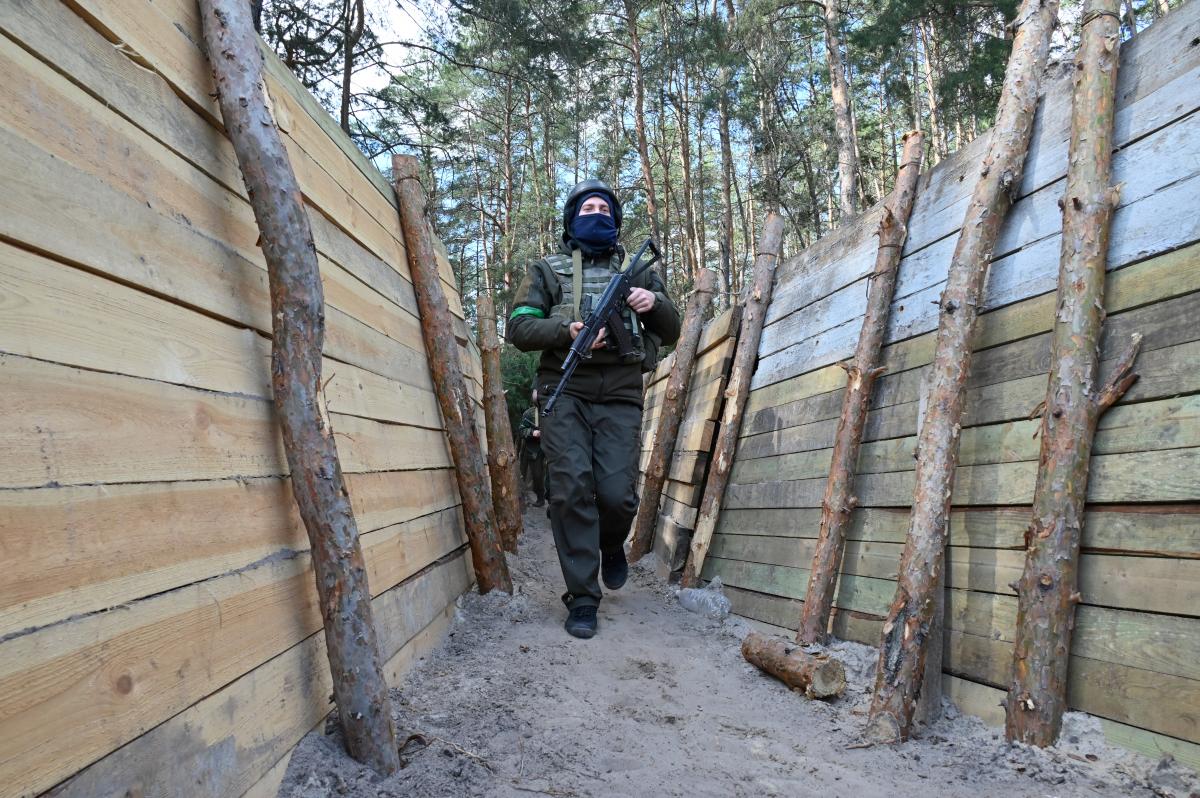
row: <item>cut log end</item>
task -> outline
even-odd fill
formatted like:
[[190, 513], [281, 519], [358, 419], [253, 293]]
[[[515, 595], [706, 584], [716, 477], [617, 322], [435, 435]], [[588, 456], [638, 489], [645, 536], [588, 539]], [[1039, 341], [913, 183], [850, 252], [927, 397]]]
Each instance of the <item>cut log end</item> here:
[[847, 688], [847, 682], [844, 667], [839, 661], [827, 656], [812, 669], [811, 681], [806, 690], [806, 695], [810, 698], [833, 698], [841, 696]]

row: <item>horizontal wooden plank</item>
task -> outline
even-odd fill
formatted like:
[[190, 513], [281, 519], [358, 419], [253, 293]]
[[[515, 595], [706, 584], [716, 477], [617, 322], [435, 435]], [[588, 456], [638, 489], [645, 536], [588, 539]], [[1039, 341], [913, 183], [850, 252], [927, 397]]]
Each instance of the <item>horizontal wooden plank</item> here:
[[[734, 614], [765, 622], [788, 631], [787, 637], [794, 637], [801, 611], [802, 601], [726, 585], [723, 592], [730, 598]], [[835, 608], [831, 612], [832, 633], [836, 638], [874, 646], [878, 644], [883, 621], [881, 617]]]
[[[705, 560], [702, 577], [709, 580], [719, 575], [723, 583], [749, 590], [797, 599], [802, 599], [806, 592], [809, 574], [809, 569], [724, 559], [709, 555]], [[895, 592], [895, 581], [847, 574], [842, 574], [839, 578], [833, 605], [843, 609], [875, 615], [885, 614]]]
[[[1197, 619], [1084, 605], [1078, 609], [1072, 643], [1073, 668], [1077, 659], [1128, 666], [1146, 673], [1156, 673], [1187, 682], [1197, 679]], [[997, 655], [987, 668], [1007, 669], [1011, 660], [1017, 613], [1015, 597], [953, 589], [946, 592], [947, 652], [951, 650], [956, 642], [966, 638], [998, 641], [1007, 646], [1007, 651]], [[727, 587], [735, 612], [792, 629], [799, 619], [802, 600], [738, 587]], [[834, 620], [834, 635], [874, 646], [878, 641], [882, 617], [841, 610]], [[983, 672], [974, 669], [972, 675], [979, 678]], [[953, 663], [956, 655], [950, 654], [947, 659]]]
[[[1082, 547], [1097, 553], [1121, 553], [1157, 555], [1172, 557], [1200, 558], [1200, 505], [1129, 505], [1090, 507], [1085, 513]], [[1003, 507], [999, 508], [956, 508], [950, 512], [950, 545], [980, 548], [1022, 548], [1031, 516], [1029, 507]], [[781, 509], [723, 510], [716, 531], [724, 536], [742, 534], [793, 538], [817, 538], [819, 529], [820, 509]], [[846, 533], [849, 540], [903, 543], [907, 532], [910, 513], [908, 507], [898, 508], [856, 508]]]
[[[73, 263], [77, 263], [143, 289], [265, 333], [270, 330], [270, 304], [266, 271], [220, 242], [175, 219], [168, 218], [114, 188], [0, 128], [0, 166], [9, 166], [13, 189], [0, 200], [0, 235]], [[326, 355], [423, 388], [429, 386], [428, 366], [423, 353], [386, 336], [331, 305], [326, 307]]]
[[[1079, 589], [1084, 604], [1193, 616], [1200, 611], [1200, 565], [1199, 560], [1084, 553], [1080, 558]], [[1010, 585], [1020, 579], [1025, 559], [1024, 550], [982, 549], [950, 546], [946, 560], [946, 584], [952, 588], [1016, 596], [1015, 591]], [[815, 540], [762, 537], [715, 535], [710, 554], [722, 559], [802, 570], [809, 569], [815, 545]], [[894, 581], [903, 548], [901, 543], [847, 541], [842, 568], [844, 574]]]
[[702, 498], [704, 486], [678, 482], [669, 478], [663, 486], [663, 495], [672, 499], [681, 504], [693, 507], [698, 507]]
[[[1092, 450], [1093, 455], [1102, 455], [1200, 446], [1200, 395], [1194, 395], [1115, 407], [1100, 419]], [[1040, 453], [1039, 418], [963, 429], [961, 437], [958, 463], [963, 466], [1036, 460]], [[736, 461], [729, 481], [734, 484], [828, 476], [832, 448], [810, 451]], [[859, 474], [914, 470], [918, 439], [914, 436], [863, 443], [856, 469]]]
[[[0, 97], [12, 112], [5, 119], [6, 128], [82, 171], [92, 175], [150, 207], [231, 246], [243, 258], [265, 268], [257, 243], [258, 228], [246, 198], [196, 169], [155, 140], [6, 39], [0, 40], [0, 67], [10, 79]], [[423, 351], [413, 291], [397, 273], [393, 281], [407, 286], [407, 290], [393, 288], [391, 294], [401, 305], [392, 304], [362, 281], [378, 278], [380, 268], [360, 269], [355, 277], [324, 262], [323, 280], [328, 302], [418, 352]], [[313, 232], [319, 249], [329, 248], [331, 237], [340, 253], [346, 249], [346, 234], [324, 223]], [[74, 132], [82, 127], [91, 131], [88, 147], [83, 147]], [[351, 267], [361, 267], [363, 258], [345, 259]], [[319, 212], [312, 217], [324, 220]]]
[[[710, 350], [736, 340], [741, 314], [741, 306], [735, 306], [724, 311], [704, 326], [697, 347], [697, 360], [694, 369], [699, 369], [701, 362], [711, 362]], [[647, 378], [647, 390], [667, 379], [675, 361], [674, 351], [658, 363], [654, 371]]]
[[[66, 161], [168, 214], [185, 220], [212, 237], [226, 242], [251, 261], [261, 260], [255, 223], [230, 144], [175, 97], [165, 98], [152, 87], [142, 86], [148, 96], [134, 97], [111, 86], [116, 77], [98, 66], [112, 67], [110, 62], [78, 64], [83, 71], [73, 79], [83, 82], [80, 89], [50, 68], [62, 68], [55, 60], [45, 65], [7, 39], [0, 43], [0, 66], [10, 78], [5, 89], [5, 104], [13, 111], [4, 120], [9, 129]], [[151, 136], [165, 125], [170, 130], [199, 127], [184, 138], [197, 152], [174, 152]], [[166, 122], [155, 113], [144, 130], [114, 111], [138, 122], [148, 108], [165, 101], [179, 118]], [[61, 55], [66, 43], [58, 39], [47, 40], [43, 27], [32, 30], [33, 45]], [[10, 23], [28, 34], [30, 25], [19, 12]], [[70, 11], [45, 8], [45, 12], [62, 23]], [[415, 316], [416, 307], [410, 286], [403, 306]], [[85, 147], [74, 132], [82, 127], [92, 132]], [[331, 234], [327, 224], [316, 237], [320, 249]], [[84, 31], [85, 45], [98, 34]], [[114, 51], [108, 59], [125, 59]], [[92, 95], [99, 95], [105, 102], [97, 103]], [[88, 51], [102, 56], [100, 47]], [[76, 18], [74, 29], [79, 34], [79, 22]], [[347, 238], [340, 230], [332, 235]], [[415, 318], [409, 322], [415, 332]]]
[[[1200, 240], [1200, 221], [1183, 211], [1200, 202], [1200, 173], [1175, 182], [1169, 179], [1164, 188], [1121, 207], [1115, 212], [1108, 266], [1110, 271]], [[982, 309], [996, 308], [1054, 290], [1058, 270], [1052, 267], [1057, 262], [1061, 236], [1057, 232], [991, 264]], [[751, 386], [757, 388], [843, 360], [852, 354], [862, 325], [856, 316], [816, 336], [797, 341], [759, 361]], [[937, 327], [937, 305], [944, 280], [944, 268], [953, 250], [952, 241], [943, 252], [931, 253], [930, 270], [940, 267], [943, 277], [919, 291], [895, 301], [890, 317], [888, 343], [927, 333]], [[1181, 137], [1195, 142], [1200, 122], [1199, 114], [1187, 129], [1178, 131]], [[1185, 156], [1182, 161], [1194, 160], [1194, 156]]]
[[[59, 798], [110, 795], [186, 795], [198, 798], [221, 798], [238, 795], [252, 787], [263, 774], [333, 708], [329, 698], [332, 690], [322, 630], [234, 681], [72, 777], [54, 792]], [[452, 615], [452, 602], [469, 584], [469, 570], [461, 553], [373, 599], [373, 607], [381, 629], [387, 629], [388, 645], [382, 645], [392, 685], [415, 658], [430, 650], [441, 639]]]
[[[278, 559], [129, 604], [119, 612], [91, 614], [0, 643], [0, 747], [9, 754], [0, 762], [0, 788], [7, 795], [44, 790], [300, 642], [321, 628], [321, 618], [307, 553]], [[364, 555], [373, 573], [372, 589], [377, 595], [462, 545], [463, 535], [458, 524], [430, 535], [412, 522], [363, 536]], [[381, 625], [381, 651], [395, 651], [394, 629]], [[396, 535], [406, 536], [404, 563], [384, 563], [396, 553]], [[402, 607], [401, 612], [419, 612], [416, 608]]]
[[[705, 408], [717, 405], [726, 379], [731, 356], [725, 356], [720, 350], [716, 350], [715, 354], [722, 354], [722, 358], [703, 370], [694, 372], [689, 386], [683, 418], [690, 418]], [[665, 392], [665, 383], [659, 383], [662, 387], [659, 391], [652, 388], [645, 398], [644, 411], [649, 418], [656, 418]]]
[[[1097, 456], [1092, 458], [1087, 501], [1121, 503], [1179, 501], [1194, 501], [1200, 497], [1200, 472], [1190, 471], [1200, 466], [1200, 449], [1192, 448], [1155, 452]], [[959, 506], [1027, 504], [1032, 501], [1036, 472], [1036, 462], [1018, 462], [959, 467], [955, 474], [952, 502]], [[734, 509], [797, 507], [820, 507], [826, 478], [764, 482], [746, 485], [730, 485], [725, 492], [724, 507]], [[854, 492], [863, 507], [902, 507], [911, 505], [914, 472], [890, 472], [878, 474], [861, 474], [856, 480]]]
[[[1200, 766], [1200, 745], [1140, 729], [1113, 721], [1102, 720], [1101, 725], [1107, 740], [1114, 744], [1158, 758], [1167, 753], [1193, 768]], [[1004, 691], [988, 685], [947, 674], [943, 677], [943, 688], [946, 694], [962, 711], [980, 717], [991, 726], [1002, 726], [1004, 722], [1004, 712], [1003, 707]]]
[[[6, 578], [0, 586], [0, 636], [125, 604], [130, 601], [241, 568], [271, 556], [288, 556], [308, 549], [308, 539], [294, 506], [287, 478], [256, 478], [187, 482], [0, 491], [0, 526], [7, 530], [0, 547], [6, 560]], [[362, 534], [456, 507], [458, 500], [452, 471], [447, 469], [347, 475], [347, 484]]]
[[[282, 475], [287, 470], [271, 402], [72, 368], [8, 355], [0, 355], [0, 374], [6, 387], [7, 410], [17, 422], [0, 432], [0, 444], [10, 455], [0, 467], [0, 487], [27, 487], [124, 482], [170, 481]], [[447, 467], [452, 463], [442, 431], [370, 421], [352, 416], [329, 415], [344, 469], [347, 473]]]
[[[1069, 707], [1113, 720], [1193, 742], [1200, 741], [1200, 731], [1193, 720], [1200, 711], [1200, 682], [1120, 664], [1071, 655], [1067, 678], [1067, 701]], [[1013, 643], [951, 631], [944, 647], [946, 669], [956, 674], [1000, 688], [1007, 688], [1011, 677]]]
[[[269, 339], [151, 295], [0, 242], [0, 303], [5, 315], [0, 331], [0, 351], [54, 362], [263, 399], [271, 398]], [[350, 364], [326, 359], [323, 363], [326, 399], [332, 412], [440, 429], [440, 416], [431, 385], [407, 385]], [[102, 328], [104, 337], [93, 334]]]
[[[1189, 364], [1200, 363], [1200, 342], [1191, 342], [1150, 350], [1139, 355], [1136, 366], [1139, 379], [1121, 401], [1126, 405], [1200, 391], [1200, 381]], [[963, 426], [972, 427], [1028, 418], [1031, 412], [1044, 399], [1046, 378], [1042, 373], [1026, 377], [967, 389]], [[801, 452], [831, 446], [836, 424], [820, 421], [785, 428], [747, 438], [740, 444], [739, 457], [746, 458]], [[864, 433], [865, 442], [916, 435], [919, 400], [915, 397], [911, 400], [869, 411]], [[808, 401], [812, 403], [809, 409], [823, 407], [840, 402], [841, 396], [825, 394]], [[1114, 355], [1101, 364], [1101, 378], [1105, 380], [1117, 361]], [[1176, 325], [1177, 334], [1182, 337], [1193, 334]]]
[[679, 503], [670, 497], [665, 495], [661, 497], [660, 510], [660, 516], [671, 519], [678, 526], [688, 530], [694, 529], [697, 515], [697, 508]]
[[[824, 396], [845, 386], [845, 371], [837, 366], [829, 366], [752, 392], [748, 400], [744, 435], [835, 417], [840, 413], [841, 396]], [[1110, 274], [1107, 281], [1105, 302], [1107, 311], [1112, 315], [1160, 300], [1169, 299], [1200, 290], [1200, 243], [1141, 262]], [[979, 350], [1049, 332], [1053, 321], [1054, 294], [1049, 293], [980, 315], [972, 343], [973, 349]], [[872, 407], [895, 402], [894, 396], [901, 392], [893, 383], [914, 381], [911, 371], [932, 362], [934, 333], [924, 335], [885, 347], [881, 355], [887, 372], [878, 380], [872, 398]], [[821, 401], [809, 409], [805, 400], [819, 396]], [[919, 386], [919, 374], [914, 383]]]

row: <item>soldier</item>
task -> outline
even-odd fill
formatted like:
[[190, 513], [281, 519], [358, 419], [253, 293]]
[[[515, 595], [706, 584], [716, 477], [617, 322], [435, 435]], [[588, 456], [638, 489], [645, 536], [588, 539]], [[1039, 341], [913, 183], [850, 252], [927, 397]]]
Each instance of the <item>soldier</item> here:
[[537, 391], [533, 390], [532, 395], [533, 405], [526, 409], [522, 416], [519, 429], [522, 446], [521, 453], [522, 477], [528, 479], [536, 498], [535, 507], [544, 507], [546, 494], [544, 461], [541, 446], [541, 435], [539, 413], [537, 404]]
[[[590, 639], [596, 632], [596, 611], [602, 596], [598, 575], [609, 590], [618, 590], [626, 581], [628, 570], [623, 545], [637, 508], [636, 481], [642, 412], [642, 373], [654, 367], [660, 345], [675, 343], [680, 331], [680, 317], [659, 275], [650, 269], [636, 279], [621, 318], [635, 349], [622, 355], [609, 345], [603, 332], [593, 346], [592, 357], [580, 365], [550, 416], [541, 414], [541, 443], [546, 462], [550, 520], [566, 587], [563, 599], [569, 613], [564, 626], [570, 635]], [[531, 264], [518, 290], [507, 333], [514, 345], [524, 351], [542, 351], [535, 385], [544, 398], [560, 380], [562, 363], [589, 309], [618, 270], [624, 267], [625, 252], [618, 242], [623, 210], [614, 192], [600, 180], [586, 180], [573, 187], [564, 204], [562, 241], [558, 251]]]

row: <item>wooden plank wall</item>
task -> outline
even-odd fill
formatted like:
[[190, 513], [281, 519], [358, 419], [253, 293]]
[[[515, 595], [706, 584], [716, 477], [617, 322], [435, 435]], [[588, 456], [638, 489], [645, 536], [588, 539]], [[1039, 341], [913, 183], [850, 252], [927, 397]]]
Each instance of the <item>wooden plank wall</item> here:
[[[293, 744], [328, 713], [330, 686], [306, 536], [294, 510], [269, 393], [270, 314], [266, 271], [233, 150], [221, 130], [194, 1], [11, 0], [0, 5], [0, 205], [0, 546], [6, 575], [0, 582], [0, 795], [146, 795], [237, 796], [278, 782]], [[397, 681], [408, 663], [438, 641], [456, 597], [472, 582], [450, 459], [432, 386], [391, 188], [276, 59], [268, 55], [268, 88], [312, 221], [327, 300], [326, 397], [361, 532], [389, 678]], [[445, 257], [439, 259], [476, 397], [481, 369]]]
[[[1109, 367], [1135, 330], [1146, 337], [1136, 368], [1142, 378], [1102, 421], [1095, 443], [1081, 574], [1082, 597], [1071, 661], [1069, 704], [1101, 717], [1111, 740], [1151, 753], [1168, 752], [1200, 768], [1200, 325], [1200, 46], [1200, 4], [1186, 4], [1124, 46], [1120, 76], [1115, 181], [1124, 184], [1112, 234], [1104, 351]], [[1023, 540], [1036, 476], [1037, 422], [1028, 418], [1045, 394], [1061, 225], [1057, 204], [1065, 182], [1071, 66], [1052, 67], [1020, 193], [993, 257], [970, 377], [950, 536], [944, 671], [948, 692], [967, 708], [995, 720], [1011, 662], [1016, 609], [1012, 584], [1023, 568]], [[733, 475], [703, 575], [723, 577], [740, 615], [794, 629], [805, 592], [845, 377], [835, 362], [851, 357], [859, 332], [876, 244], [877, 206], [781, 266]], [[900, 272], [882, 376], [873, 399], [855, 490], [858, 498], [836, 600], [835, 633], [874, 646], [890, 600], [909, 515], [922, 376], [932, 356], [939, 293], [986, 142], [980, 140], [924, 175]]]
[[[654, 546], [661, 572], [665, 576], [682, 568], [704, 488], [710, 452], [715, 441], [728, 375], [732, 362], [741, 315], [739, 306], [725, 311], [706, 324], [702, 332], [687, 399], [671, 465], [661, 499]], [[643, 472], [648, 465], [661, 407], [661, 401], [674, 360], [674, 353], [659, 363], [655, 371], [646, 377], [645, 405], [641, 439], [643, 443], [639, 468]]]

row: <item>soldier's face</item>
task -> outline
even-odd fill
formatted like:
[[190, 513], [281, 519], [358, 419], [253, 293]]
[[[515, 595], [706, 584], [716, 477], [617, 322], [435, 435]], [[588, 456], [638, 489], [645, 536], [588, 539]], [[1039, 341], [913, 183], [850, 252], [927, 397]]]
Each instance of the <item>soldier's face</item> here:
[[589, 197], [580, 208], [577, 215], [581, 216], [595, 214], [602, 214], [607, 216], [611, 216], [609, 205], [605, 200], [599, 197]]

